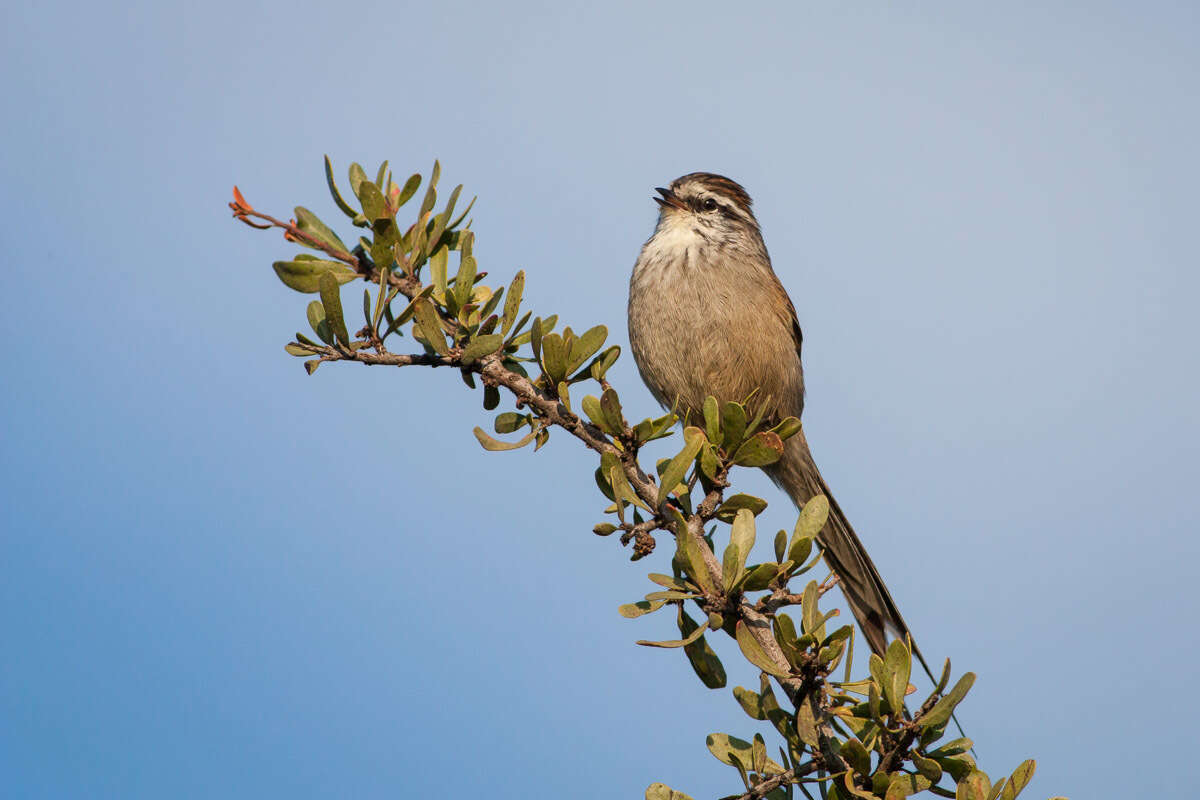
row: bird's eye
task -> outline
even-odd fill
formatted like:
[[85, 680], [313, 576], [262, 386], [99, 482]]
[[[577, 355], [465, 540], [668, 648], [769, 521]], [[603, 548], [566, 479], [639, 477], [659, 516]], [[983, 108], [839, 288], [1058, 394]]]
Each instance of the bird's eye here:
[[715, 199], [711, 198], [706, 198], [702, 203], [703, 210], [708, 211], [713, 211], [718, 208], [718, 204]]

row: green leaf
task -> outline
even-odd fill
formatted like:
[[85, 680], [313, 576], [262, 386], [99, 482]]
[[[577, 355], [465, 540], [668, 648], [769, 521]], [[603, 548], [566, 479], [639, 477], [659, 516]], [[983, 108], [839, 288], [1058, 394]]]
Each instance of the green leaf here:
[[656, 782], [650, 785], [647, 789], [645, 795], [645, 800], [694, 800], [691, 796], [679, 791], [673, 790], [661, 783]]
[[314, 293], [320, 291], [320, 277], [327, 273], [332, 274], [340, 285], [359, 277], [356, 272], [340, 262], [317, 259], [298, 259], [291, 261], [277, 261], [272, 264], [273, 268], [282, 282], [291, 289], [304, 293]]
[[656, 419], [646, 419], [636, 425], [633, 431], [635, 438], [642, 443], [671, 435], [670, 427], [678, 420], [672, 411]]
[[[755, 763], [754, 746], [749, 742], [727, 734], [719, 733], [714, 733], [706, 737], [706, 744], [711, 753], [721, 762], [731, 766], [749, 767]], [[762, 766], [762, 772], [768, 774], [777, 774], [785, 771], [779, 764], [765, 757], [765, 751], [761, 757], [766, 759]]]
[[678, 640], [656, 641], [640, 640], [635, 643], [640, 645], [664, 648], [674, 648], [683, 647], [699, 639], [707, 629], [707, 619], [704, 623], [696, 627], [687, 637]]
[[861, 742], [851, 739], [843, 743], [839, 753], [842, 757], [856, 773], [865, 776], [869, 776], [871, 772], [871, 756]]
[[903, 641], [897, 639], [890, 642], [883, 659], [883, 666], [884, 682], [881, 687], [884, 699], [895, 714], [902, 713], [911, 671], [911, 654]]
[[311, 350], [297, 344], [289, 343], [285, 345], [285, 352], [291, 355], [301, 357], [310, 356], [315, 355]]
[[817, 722], [809, 702], [801, 702], [796, 712], [795, 719], [797, 734], [803, 743], [814, 748], [819, 747], [819, 739]]
[[313, 213], [304, 207], [296, 206], [294, 211], [297, 222], [297, 228], [326, 245], [344, 251], [349, 250], [335, 232], [331, 229]]
[[477, 270], [476, 260], [471, 256], [462, 256], [460, 260], [460, 266], [455, 281], [454, 294], [459, 306], [463, 306], [470, 302]]
[[691, 593], [695, 593], [695, 587], [690, 585], [684, 579], [657, 573], [649, 573], [648, 578], [654, 583], [668, 588]]
[[697, 593], [691, 590], [681, 590], [671, 589], [669, 590], [659, 591], [648, 593], [645, 597], [646, 600], [663, 600], [668, 602], [678, 600], [691, 599], [697, 597]]
[[394, 204], [397, 209], [402, 206], [415, 194], [421, 183], [422, 179], [421, 175], [418, 173], [410, 176], [402, 188], [398, 197]]
[[542, 351], [541, 364], [544, 371], [554, 386], [566, 376], [566, 348], [562, 337], [558, 334], [548, 333], [541, 336], [541, 347]]
[[494, 431], [499, 434], [505, 434], [514, 432], [529, 422], [528, 417], [516, 412], [505, 412], [498, 415], [494, 422]]
[[926, 714], [916, 720], [923, 730], [944, 725], [949, 719], [955, 707], [963, 700], [973, 684], [975, 677], [974, 673], [966, 672], [958, 681], [950, 692], [946, 695]]
[[493, 410], [499, 405], [500, 397], [499, 391], [497, 387], [493, 385], [485, 385], [483, 393], [483, 408], [486, 410]]
[[979, 770], [974, 770], [958, 783], [955, 796], [957, 800], [987, 800], [991, 790], [991, 782], [986, 773]]
[[455, 248], [463, 255], [473, 255], [474, 232], [469, 230], [465, 230], [457, 233], [455, 240]]
[[794, 662], [803, 650], [799, 645], [798, 638], [794, 623], [788, 614], [780, 612], [773, 618], [773, 630], [774, 636], [785, 656], [790, 662]]
[[768, 562], [755, 566], [745, 577], [742, 587], [742, 591], [758, 591], [766, 589], [778, 573], [779, 565], [775, 563]]
[[367, 176], [363, 168], [356, 161], [349, 166], [349, 179], [352, 191], [358, 197], [360, 185], [367, 180]]
[[824, 619], [819, 611], [818, 602], [818, 583], [813, 579], [806, 587], [803, 593], [802, 604], [802, 623], [803, 633], [807, 636], [811, 636], [818, 641], [825, 639], [824, 624]]
[[615, 363], [619, 357], [622, 349], [617, 345], [613, 345], [605, 350], [593, 360], [588, 369], [590, 376], [598, 382], [603, 380], [607, 372]]
[[720, 411], [718, 402], [714, 396], [710, 395], [705, 398], [703, 409], [703, 413], [705, 425], [705, 431], [710, 442], [721, 443]]
[[703, 433], [698, 429], [693, 427], [689, 427], [684, 430], [685, 446], [669, 463], [662, 476], [657, 499], [657, 505], [661, 505], [667, 497], [683, 480], [690, 465], [699, 452], [705, 441]]
[[744, 656], [755, 666], [767, 673], [779, 677], [787, 677], [790, 673], [778, 665], [766, 653], [742, 620], [737, 620], [735, 632], [737, 642]]
[[501, 451], [514, 450], [522, 447], [534, 440], [538, 430], [534, 430], [517, 442], [505, 442], [494, 439], [487, 434], [479, 427], [475, 427], [473, 431], [477, 439], [483, 448], [490, 451]]
[[942, 673], [934, 690], [935, 693], [940, 694], [944, 692], [947, 685], [948, 685], [951, 673], [951, 662], [948, 657], [945, 661]]
[[324, 158], [326, 178], [328, 187], [335, 203], [341, 211], [352, 219], [358, 215], [358, 211], [349, 205], [342, 196], [335, 182], [331, 161], [327, 155]]
[[736, 699], [746, 713], [752, 718], [758, 720], [766, 720], [767, 716], [762, 704], [762, 700], [759, 694], [751, 691], [740, 686], [733, 689], [733, 693]]
[[326, 319], [335, 338], [348, 347], [350, 343], [350, 337], [346, 327], [340, 298], [339, 283], [334, 275], [330, 272], [324, 272], [319, 279], [319, 290], [322, 304], [324, 308]]
[[756, 516], [762, 512], [767, 506], [767, 501], [747, 494], [736, 494], [725, 501], [719, 508], [717, 512], [718, 519], [727, 522], [731, 522], [739, 510], [746, 509]]
[[485, 302], [480, 311], [481, 318], [488, 318], [490, 322], [485, 322], [485, 325], [490, 325], [489, 329], [485, 332], [489, 333], [493, 332], [500, 319], [493, 314], [505, 292], [505, 287], [498, 287]]
[[443, 246], [439, 248], [429, 258], [430, 280], [434, 288], [433, 297], [440, 302], [445, 302], [448, 284], [447, 268], [449, 249]]
[[723, 435], [722, 446], [727, 453], [732, 453], [743, 439], [747, 423], [747, 417], [744, 407], [737, 403], [727, 401], [722, 408], [722, 423]]
[[439, 355], [445, 355], [449, 350], [437, 313], [430, 301], [423, 297], [416, 297], [413, 302], [413, 315], [418, 326], [422, 337]]
[[877, 800], [877, 796], [874, 792], [870, 792], [860, 788], [854, 782], [852, 772], [847, 771], [840, 776], [840, 782], [832, 782], [825, 795], [832, 800], [843, 800], [843, 798], [858, 797], [868, 800]]
[[754, 467], [761, 467], [773, 464], [781, 458], [783, 453], [783, 443], [779, 436], [769, 431], [758, 433], [746, 440], [738, 447], [733, 456], [733, 462], [739, 466]]
[[951, 756], [933, 756], [946, 773], [956, 782], [962, 780], [976, 768], [974, 759], [967, 753]]
[[433, 227], [429, 235], [430, 241], [436, 245], [442, 238], [452, 214], [459, 195], [463, 186], [460, 183], [452, 192], [443, 211], [434, 217]]
[[666, 604], [666, 600], [658, 599], [660, 600], [645, 600], [623, 605], [618, 608], [620, 615], [626, 618], [636, 618], [656, 611]]
[[853, 628], [849, 624], [836, 629], [821, 642], [817, 659], [831, 672], [835, 669], [841, 657], [847, 646], [849, 638], [852, 634]]
[[785, 441], [793, 436], [801, 430], [802, 426], [800, 420], [795, 417], [787, 417], [774, 427], [769, 430], [779, 436], [781, 440]]
[[307, 309], [307, 318], [313, 330], [321, 340], [327, 344], [332, 344], [333, 338], [326, 320], [324, 308], [321, 302], [314, 300], [309, 303]]
[[913, 750], [909, 754], [915, 768], [932, 784], [936, 784], [940, 781], [943, 771], [941, 767], [936, 761], [931, 758], [927, 758]]
[[922, 775], [913, 775], [902, 772], [896, 772], [891, 775], [885, 796], [885, 800], [899, 800], [924, 791], [931, 786], [931, 782]]
[[384, 335], [385, 337], [390, 335], [414, 316], [419, 301], [429, 297], [435, 289], [432, 285], [425, 285], [417, 296], [413, 297], [401, 313], [392, 319]]
[[829, 511], [829, 501], [824, 495], [816, 495], [806, 502], [798, 518], [788, 549], [788, 559], [802, 565], [811, 551], [813, 541], [826, 522]]
[[369, 221], [373, 222], [380, 219], [391, 218], [386, 201], [379, 187], [374, 183], [368, 180], [364, 180], [359, 183], [356, 193], [362, 205], [364, 215]]
[[928, 753], [929, 757], [944, 757], [953, 756], [969, 752], [973, 746], [973, 740], [964, 737], [953, 740], [942, 745], [935, 750]]
[[515, 321], [519, 312], [524, 289], [525, 277], [522, 269], [516, 275], [509, 285], [502, 318], [501, 327], [502, 333], [507, 336]]
[[777, 562], [783, 562], [787, 553], [788, 536], [784, 530], [777, 531], [774, 541], [774, 553]]
[[608, 334], [606, 326], [598, 325], [585, 332], [571, 343], [567, 360], [568, 364], [567, 373], [574, 373], [603, 346]]
[[624, 431], [625, 425], [622, 408], [617, 393], [611, 388], [604, 391], [599, 401], [600, 409], [605, 425], [601, 426], [604, 430], [612, 435], [618, 435]]
[[447, 230], [453, 230], [458, 228], [472, 208], [478, 197], [473, 197], [464, 210], [460, 213], [458, 217], [449, 222], [447, 226]]
[[489, 334], [476, 337], [470, 342], [463, 351], [462, 356], [463, 363], [470, 364], [478, 359], [497, 351], [503, 343], [503, 336], [499, 334]]
[[440, 163], [435, 160], [425, 195], [419, 210], [419, 216], [422, 216], [431, 210], [436, 204], [436, 186], [440, 178]]
[[744, 508], [737, 511], [732, 526], [730, 541], [723, 555], [723, 579], [728, 590], [732, 589], [738, 582], [744, 573], [747, 559], [755, 541], [756, 532], [753, 513], [748, 509]]
[[[684, 646], [684, 650], [694, 671], [707, 688], [714, 689], [723, 688], [726, 684], [726, 674], [721, 662], [704, 637], [700, 636]], [[678, 625], [682, 636], [686, 640], [694, 635], [697, 629], [708, 626], [707, 619], [703, 626], [699, 626], [686, 612], [680, 603], [678, 614]]]
[[1026, 787], [1034, 775], [1036, 763], [1033, 759], [1028, 759], [1018, 766], [1011, 775], [1008, 782], [1000, 796], [1000, 800], [1014, 800]]
[[675, 512], [676, 520], [676, 533], [677, 549], [681, 557], [680, 560], [687, 569], [688, 574], [692, 581], [696, 583], [708, 594], [716, 594], [716, 586], [698, 550], [699, 545], [694, 541], [682, 516]]
[[602, 410], [600, 399], [591, 395], [585, 395], [581, 402], [582, 409], [592, 423], [607, 433], [612, 434], [616, 432], [609, 430], [607, 422]]

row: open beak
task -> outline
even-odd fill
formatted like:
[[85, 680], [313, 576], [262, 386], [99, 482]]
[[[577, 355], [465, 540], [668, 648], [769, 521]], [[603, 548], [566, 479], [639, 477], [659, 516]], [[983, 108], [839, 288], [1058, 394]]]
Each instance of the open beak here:
[[659, 187], [654, 190], [659, 193], [662, 197], [653, 197], [654, 201], [664, 208], [670, 207], [678, 209], [683, 209], [684, 207], [681, 201], [679, 200], [671, 189]]

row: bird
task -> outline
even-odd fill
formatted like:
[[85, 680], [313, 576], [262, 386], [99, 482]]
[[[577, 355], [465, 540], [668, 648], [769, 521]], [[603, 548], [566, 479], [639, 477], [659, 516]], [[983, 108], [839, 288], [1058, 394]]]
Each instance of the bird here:
[[[730, 178], [707, 172], [694, 172], [675, 179], [668, 187], [656, 189], [659, 214], [655, 230], [642, 248], [629, 280], [628, 325], [632, 353], [643, 381], [660, 405], [675, 409], [682, 419], [703, 419], [703, 404], [710, 394], [720, 402], [750, 402], [770, 425], [790, 416], [800, 418], [804, 409], [805, 389], [801, 352], [804, 338], [794, 305], [773, 269], [747, 190]], [[928, 675], [933, 677], [881, 575], [817, 467], [802, 429], [786, 441], [782, 458], [765, 469], [770, 479], [787, 493], [798, 508], [820, 493], [829, 500], [829, 516], [816, 539], [872, 651], [882, 656], [888, 645], [888, 633], [908, 641]]]

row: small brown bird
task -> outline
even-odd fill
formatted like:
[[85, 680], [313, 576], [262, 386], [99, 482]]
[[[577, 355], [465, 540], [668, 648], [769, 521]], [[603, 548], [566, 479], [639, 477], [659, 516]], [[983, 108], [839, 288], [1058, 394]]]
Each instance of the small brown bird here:
[[[805, 394], [801, 356], [802, 334], [793, 305], [773, 270], [747, 191], [728, 178], [708, 173], [691, 173], [658, 190], [660, 211], [656, 230], [644, 246], [632, 273], [628, 310], [630, 343], [642, 378], [659, 403], [699, 420], [708, 394], [719, 400], [767, 404], [765, 418], [774, 421], [802, 414]], [[830, 501], [830, 516], [817, 539], [873, 652], [884, 653], [889, 629], [899, 637], [912, 636], [883, 580], [816, 467], [803, 431], [788, 440], [782, 460], [765, 469], [772, 480], [789, 494], [798, 507], [817, 494], [824, 494]], [[914, 643], [913, 650], [929, 672]]]

